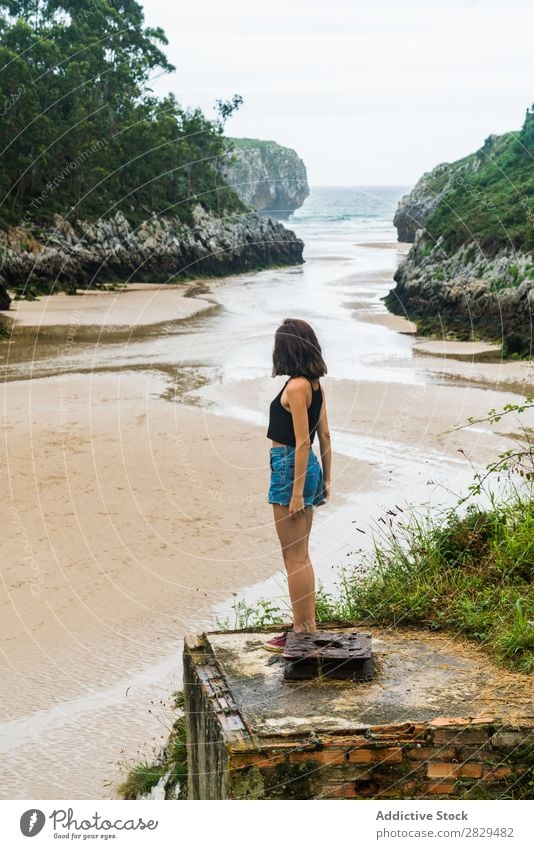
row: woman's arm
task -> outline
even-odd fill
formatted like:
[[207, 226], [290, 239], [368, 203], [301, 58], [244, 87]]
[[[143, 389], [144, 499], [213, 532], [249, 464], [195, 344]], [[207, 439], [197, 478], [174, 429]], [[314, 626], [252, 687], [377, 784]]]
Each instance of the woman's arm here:
[[303, 491], [307, 469], [310, 446], [309, 425], [307, 403], [307, 389], [309, 382], [304, 378], [297, 378], [290, 381], [286, 388], [289, 406], [291, 411], [295, 436], [295, 464], [293, 488], [289, 511], [289, 515], [295, 515], [304, 509]]
[[317, 431], [319, 441], [323, 473], [324, 493], [327, 500], [330, 495], [331, 469], [331, 440], [329, 430], [327, 413], [326, 408], [326, 403], [323, 392], [323, 401], [320, 413]]

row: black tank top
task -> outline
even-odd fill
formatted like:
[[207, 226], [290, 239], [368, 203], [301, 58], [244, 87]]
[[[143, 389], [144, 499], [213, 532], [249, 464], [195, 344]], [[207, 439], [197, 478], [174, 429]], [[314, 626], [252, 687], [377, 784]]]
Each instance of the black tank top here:
[[[270, 404], [269, 424], [266, 436], [270, 439], [285, 445], [289, 445], [295, 447], [296, 443], [292, 417], [292, 414], [281, 405], [281, 396], [285, 387], [291, 378], [288, 379], [280, 391]], [[308, 409], [308, 418], [310, 439], [310, 443], [313, 443], [319, 420], [320, 412], [322, 405], [322, 388], [319, 383], [318, 389], [314, 389], [312, 384], [312, 401]], [[307, 377], [311, 385], [311, 379]]]

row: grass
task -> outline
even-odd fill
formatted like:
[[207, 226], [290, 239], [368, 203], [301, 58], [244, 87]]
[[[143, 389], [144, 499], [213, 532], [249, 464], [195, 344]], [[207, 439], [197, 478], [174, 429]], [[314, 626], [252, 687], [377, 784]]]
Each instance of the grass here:
[[140, 762], [133, 767], [125, 780], [117, 789], [118, 794], [122, 799], [129, 800], [134, 800], [150, 793], [166, 772], [162, 766], [156, 766], [147, 762]]
[[507, 501], [495, 503], [488, 510], [472, 504], [461, 515], [457, 507], [427, 516], [416, 512], [392, 515], [387, 527], [374, 541], [371, 567], [363, 580], [349, 574], [342, 575], [340, 594], [319, 598], [319, 618], [367, 619], [374, 622], [394, 625], [417, 624], [436, 630], [446, 630], [478, 643], [499, 663], [508, 668], [530, 674], [534, 672], [534, 503], [531, 494], [515, 492]]
[[164, 776], [168, 775], [166, 786], [179, 789], [177, 798], [186, 798], [187, 792], [187, 755], [185, 718], [183, 710], [183, 693], [175, 692], [172, 697], [173, 723], [167, 743], [154, 762], [143, 759], [131, 767], [124, 781], [118, 786], [116, 791], [120, 798], [127, 800], [134, 800], [149, 794]]
[[534, 195], [534, 173], [532, 167], [532, 154], [534, 147], [534, 112], [529, 112], [526, 117], [523, 127], [518, 133], [512, 132], [499, 137], [489, 137], [479, 151], [454, 163], [458, 184], [447, 184], [451, 176], [446, 172], [440, 172], [428, 181], [430, 190], [439, 192], [446, 188], [446, 193], [426, 222], [425, 227], [433, 241], [441, 236], [443, 249], [449, 254], [467, 242], [474, 242], [490, 256], [503, 247], [527, 252], [534, 250], [534, 240], [531, 222], [531, 213]]
[[[506, 501], [494, 501], [488, 509], [470, 503], [464, 511], [458, 506], [427, 514], [420, 509], [389, 511], [387, 522], [374, 534], [372, 550], [367, 556], [365, 576], [340, 568], [336, 592], [329, 593], [319, 584], [316, 608], [317, 622], [338, 620], [398, 626], [416, 625], [466, 638], [481, 646], [499, 664], [508, 669], [530, 674], [534, 672], [534, 504], [530, 486], [523, 492], [514, 489]], [[235, 623], [217, 621], [220, 627], [245, 628], [287, 622], [289, 611], [269, 600], [262, 599], [254, 606], [236, 598], [233, 606]]]
[[259, 628], [271, 625], [281, 624], [287, 620], [289, 612], [289, 608], [284, 613], [284, 609], [272, 600], [262, 599], [255, 604], [251, 605], [244, 600], [237, 597], [237, 593], [233, 593], [234, 600], [232, 605], [233, 615], [233, 622], [227, 617], [224, 619], [216, 618], [216, 626], [222, 630], [238, 630], [248, 628]]

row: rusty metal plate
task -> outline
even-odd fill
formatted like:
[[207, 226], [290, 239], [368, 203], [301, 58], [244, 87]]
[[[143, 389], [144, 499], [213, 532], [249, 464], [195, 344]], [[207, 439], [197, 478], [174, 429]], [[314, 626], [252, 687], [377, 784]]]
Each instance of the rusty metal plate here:
[[338, 659], [369, 659], [371, 655], [371, 635], [367, 633], [346, 632], [340, 633], [333, 632], [297, 633], [290, 631], [287, 636], [283, 654], [285, 659], [308, 658], [316, 657]]
[[285, 663], [284, 676], [285, 680], [302, 680], [320, 676], [367, 681], [373, 678], [373, 668], [371, 648], [371, 637], [370, 633], [335, 632], [296, 633], [292, 631], [288, 633], [283, 655]]

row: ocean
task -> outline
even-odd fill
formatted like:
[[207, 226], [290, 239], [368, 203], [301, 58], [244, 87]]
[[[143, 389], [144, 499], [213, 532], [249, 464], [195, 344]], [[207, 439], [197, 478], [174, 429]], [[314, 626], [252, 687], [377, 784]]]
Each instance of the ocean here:
[[410, 191], [411, 186], [314, 186], [302, 207], [295, 211], [287, 221], [287, 225], [292, 229], [309, 245], [313, 244], [316, 250], [322, 245], [342, 245], [351, 246], [355, 241], [372, 242], [388, 242], [397, 240], [396, 230], [393, 225], [393, 218], [398, 202], [402, 196]]

